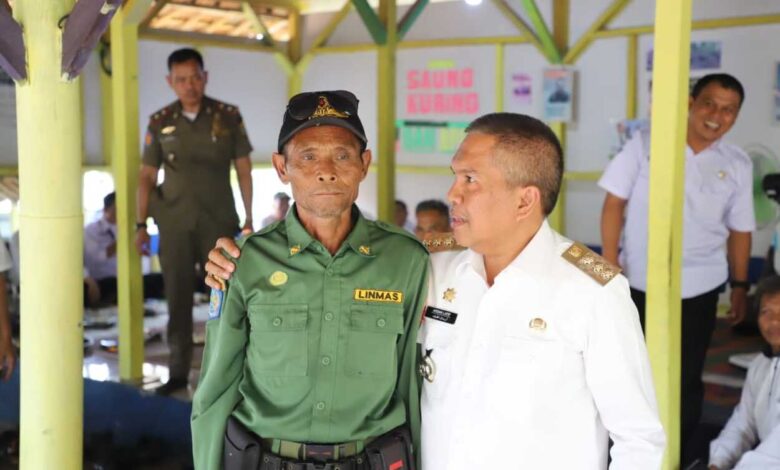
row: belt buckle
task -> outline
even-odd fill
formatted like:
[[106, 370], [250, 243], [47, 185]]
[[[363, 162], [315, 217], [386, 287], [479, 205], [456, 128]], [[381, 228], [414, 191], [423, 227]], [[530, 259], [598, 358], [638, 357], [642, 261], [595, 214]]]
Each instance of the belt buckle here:
[[304, 452], [303, 459], [312, 459], [322, 461], [332, 460], [336, 460], [334, 454], [334, 445], [306, 444], [304, 448]]

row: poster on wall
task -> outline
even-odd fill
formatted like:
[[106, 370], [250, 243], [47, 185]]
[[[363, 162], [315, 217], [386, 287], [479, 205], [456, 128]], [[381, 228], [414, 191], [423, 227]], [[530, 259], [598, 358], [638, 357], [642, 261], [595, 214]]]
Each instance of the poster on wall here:
[[774, 87], [774, 109], [773, 107], [774, 121], [776, 123], [780, 123], [780, 63], [777, 63], [775, 68]]
[[[719, 69], [721, 67], [722, 49], [722, 43], [719, 41], [700, 41], [696, 42], [691, 42], [690, 57], [690, 69], [693, 70]], [[647, 52], [646, 71], [652, 71], [653, 67], [653, 50], [652, 48]]]
[[532, 79], [530, 75], [526, 73], [515, 73], [511, 75], [512, 99], [516, 105], [525, 106], [532, 104]]
[[404, 82], [401, 91], [403, 98], [402, 115], [406, 118], [396, 121], [398, 131], [397, 150], [411, 154], [438, 154], [451, 155], [463, 139], [463, 131], [470, 121], [481, 113], [480, 95], [475, 86], [475, 67], [465, 62], [452, 59], [426, 60], [422, 65], [414, 66], [406, 70]]
[[574, 77], [574, 71], [570, 69], [544, 69], [543, 77], [544, 120], [551, 121], [568, 122], [572, 121], [573, 117]]

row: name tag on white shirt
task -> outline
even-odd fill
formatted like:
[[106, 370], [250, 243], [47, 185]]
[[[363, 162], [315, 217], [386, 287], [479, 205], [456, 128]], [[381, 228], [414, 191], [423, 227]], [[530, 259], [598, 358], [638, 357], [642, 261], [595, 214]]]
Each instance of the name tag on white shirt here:
[[441, 309], [436, 307], [428, 306], [425, 313], [425, 317], [435, 320], [450, 324], [455, 324], [458, 314], [456, 313]]

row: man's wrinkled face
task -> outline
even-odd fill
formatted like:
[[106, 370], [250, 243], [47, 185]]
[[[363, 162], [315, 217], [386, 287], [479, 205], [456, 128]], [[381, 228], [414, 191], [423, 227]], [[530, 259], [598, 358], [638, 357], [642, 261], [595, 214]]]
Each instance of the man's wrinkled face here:
[[361, 153], [361, 145], [357, 138], [349, 131], [343, 128], [334, 126], [319, 126], [305, 129], [297, 133], [285, 146], [285, 155], [274, 154], [273, 159], [274, 165], [281, 180], [285, 183], [290, 183], [299, 213], [303, 212], [316, 218], [333, 218], [341, 216], [350, 210], [358, 195], [359, 184], [366, 176], [371, 160], [371, 153], [367, 150]]
[[497, 137], [477, 132], [470, 132], [461, 144], [452, 160], [451, 166], [456, 178], [446, 196], [451, 205], [450, 214], [451, 225], [457, 242], [461, 245], [483, 254], [508, 237], [514, 237], [516, 206], [516, 197], [499, 167], [495, 162], [494, 155]]
[[735, 122], [739, 113], [741, 103], [739, 94], [733, 90], [725, 88], [716, 82], [711, 82], [703, 89], [696, 98], [689, 98], [689, 105], [688, 140], [707, 146], [715, 142], [731, 129]]
[[421, 210], [416, 212], [416, 217], [417, 223], [415, 229], [415, 233], [418, 238], [423, 240], [427, 237], [437, 233], [443, 233], [451, 231], [449, 223], [449, 216], [442, 213], [436, 210]]
[[193, 60], [172, 64], [170, 73], [166, 78], [169, 85], [173, 90], [184, 107], [198, 107], [203, 99], [208, 76], [206, 71], [201, 68], [197, 61]]
[[780, 353], [780, 294], [766, 295], [761, 299], [761, 301], [758, 317], [759, 328], [763, 337], [769, 344], [775, 354]]

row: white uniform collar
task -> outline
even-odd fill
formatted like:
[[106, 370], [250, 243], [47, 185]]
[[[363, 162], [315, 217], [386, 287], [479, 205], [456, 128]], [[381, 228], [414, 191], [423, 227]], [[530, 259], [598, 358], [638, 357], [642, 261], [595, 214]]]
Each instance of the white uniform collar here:
[[[557, 256], [554, 232], [550, 227], [548, 222], [545, 218], [536, 233], [522, 251], [502, 272], [510, 269], [531, 275], [533, 277], [549, 272], [551, 266], [550, 259]], [[458, 275], [470, 268], [485, 279], [484, 261], [481, 255], [469, 249], [455, 270]]]
[[723, 138], [720, 138], [712, 143], [712, 144], [697, 154], [693, 150], [686, 142], [686, 150], [688, 155], [691, 156], [697, 155], [708, 151], [719, 152], [723, 142]]

